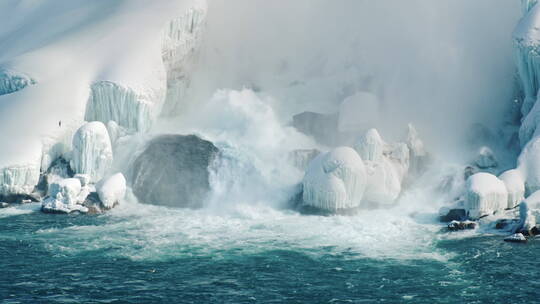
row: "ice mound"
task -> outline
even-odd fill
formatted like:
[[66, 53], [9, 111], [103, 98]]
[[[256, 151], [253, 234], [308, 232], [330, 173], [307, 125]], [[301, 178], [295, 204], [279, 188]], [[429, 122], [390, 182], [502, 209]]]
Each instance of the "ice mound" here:
[[506, 187], [508, 194], [507, 208], [513, 208], [519, 204], [524, 198], [525, 192], [525, 183], [522, 174], [519, 170], [513, 169], [503, 172], [498, 178], [503, 181]]
[[195, 208], [202, 207], [210, 190], [208, 169], [220, 151], [210, 142], [193, 135], [161, 135], [149, 141], [146, 148], [136, 159], [133, 164], [132, 188], [134, 193], [140, 202], [148, 204], [164, 205], [166, 206]]
[[355, 146], [355, 149], [359, 154], [364, 161], [372, 161], [376, 162], [381, 160], [383, 158], [383, 154], [385, 147], [386, 143], [382, 139], [380, 135], [376, 129], [370, 129], [363, 135]]
[[76, 174], [89, 174], [91, 182], [96, 182], [103, 178], [112, 164], [113, 156], [110, 138], [104, 123], [95, 121], [87, 123], [78, 129], [73, 138], [72, 167]]
[[35, 80], [24, 74], [5, 69], [0, 69], [0, 95], [10, 94], [23, 89], [28, 86], [36, 83]]
[[508, 195], [505, 184], [494, 175], [487, 173], [478, 173], [469, 177], [466, 182], [465, 207], [469, 215], [469, 217], [474, 219], [486, 215], [492, 214], [497, 211], [503, 210], [507, 207]]
[[111, 209], [117, 204], [125, 197], [126, 191], [126, 181], [122, 173], [117, 173], [109, 177], [103, 179], [98, 183], [96, 185], [96, 190], [103, 207], [106, 209]]
[[354, 149], [347, 147], [338, 147], [327, 153], [322, 154], [315, 158], [309, 165], [303, 180], [303, 194], [302, 207], [311, 208], [329, 212], [338, 212], [356, 208], [360, 206], [366, 186], [367, 178], [364, 163], [358, 154]]
[[99, 81], [92, 84], [91, 91], [86, 110], [85, 120], [90, 121], [99, 121], [106, 123], [113, 121], [119, 125], [133, 131], [137, 131], [144, 132], [150, 129], [153, 119], [153, 108], [161, 103], [160, 93], [150, 89], [143, 91], [137, 91], [133, 89], [114, 82], [106, 81]]
[[186, 90], [190, 87], [191, 75], [196, 65], [202, 41], [202, 37], [205, 25], [207, 10], [206, 0], [200, 0], [195, 2], [194, 7], [189, 8], [185, 14], [178, 18], [173, 19], [169, 24], [164, 33], [162, 57], [167, 71], [167, 91], [165, 103], [160, 115], [170, 116], [179, 113], [181, 103], [186, 94]]
[[70, 213], [75, 211], [86, 212], [89, 210], [82, 205], [89, 193], [87, 187], [82, 187], [79, 179], [75, 178], [67, 178], [69, 179], [64, 179], [49, 185], [48, 196], [42, 203], [42, 211], [48, 213]]

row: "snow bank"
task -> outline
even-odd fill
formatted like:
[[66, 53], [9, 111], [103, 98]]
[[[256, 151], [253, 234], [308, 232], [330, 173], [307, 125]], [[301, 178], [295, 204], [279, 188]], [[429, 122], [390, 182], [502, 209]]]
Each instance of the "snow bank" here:
[[494, 175], [487, 173], [478, 173], [469, 177], [466, 182], [465, 204], [465, 208], [468, 212], [470, 217], [474, 219], [482, 216], [491, 214], [497, 211], [503, 210], [507, 207], [508, 195], [505, 184]]
[[90, 122], [82, 126], [75, 134], [73, 138], [72, 168], [76, 173], [89, 175], [91, 182], [96, 182], [103, 178], [110, 167], [112, 163], [113, 157], [111, 144], [107, 129], [103, 123], [99, 122]]
[[122, 173], [117, 173], [113, 175], [100, 181], [96, 186], [96, 190], [104, 208], [107, 209], [111, 209], [117, 204], [125, 197], [126, 191], [126, 181]]
[[303, 180], [303, 199], [302, 206], [333, 212], [359, 207], [366, 187], [366, 169], [362, 160], [353, 148], [345, 147], [339, 147], [327, 153], [319, 155], [309, 165]]
[[205, 0], [199, 0], [194, 3], [194, 6], [187, 10], [181, 17], [173, 19], [165, 30], [163, 42], [163, 59], [167, 72], [167, 91], [165, 103], [161, 112], [164, 116], [171, 116], [179, 113], [180, 107], [183, 99], [186, 95], [186, 91], [190, 85], [191, 79], [191, 75], [196, 65], [202, 41], [202, 37], [205, 25], [207, 10], [207, 5]]
[[503, 172], [498, 178], [503, 181], [506, 187], [508, 194], [507, 208], [513, 208], [519, 204], [524, 198], [525, 192], [525, 183], [522, 174], [519, 170], [513, 169]]
[[23, 89], [29, 85], [32, 85], [36, 83], [34, 80], [27, 75], [13, 71], [4, 69], [0, 69], [0, 95], [9, 94]]

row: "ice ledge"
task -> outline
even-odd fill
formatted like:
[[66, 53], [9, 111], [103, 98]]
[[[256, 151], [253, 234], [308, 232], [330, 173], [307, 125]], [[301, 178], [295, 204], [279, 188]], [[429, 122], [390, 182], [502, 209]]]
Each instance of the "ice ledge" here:
[[36, 84], [36, 81], [27, 75], [17, 72], [11, 70], [5, 69], [0, 68], [0, 95], [4, 95], [13, 93], [23, 89], [28, 86]]

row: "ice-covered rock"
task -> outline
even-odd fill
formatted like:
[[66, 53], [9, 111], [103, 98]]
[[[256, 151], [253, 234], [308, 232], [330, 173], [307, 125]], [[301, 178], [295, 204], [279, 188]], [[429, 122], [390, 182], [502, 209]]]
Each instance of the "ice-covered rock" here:
[[360, 139], [355, 145], [355, 149], [359, 154], [364, 161], [374, 161], [376, 162], [382, 160], [386, 144], [382, 139], [380, 135], [376, 129], [369, 129]]
[[366, 169], [362, 160], [358, 154], [354, 149], [347, 147], [338, 147], [329, 152], [320, 155], [313, 160], [309, 165], [303, 180], [303, 189], [302, 208], [309, 208], [316, 209], [328, 212], [338, 212], [356, 208], [360, 206], [366, 186]]
[[207, 7], [206, 0], [196, 0], [193, 7], [190, 7], [183, 15], [178, 18], [173, 19], [165, 30], [163, 42], [163, 59], [167, 72], [167, 92], [165, 102], [160, 115], [169, 116], [178, 114], [181, 107], [181, 103], [191, 82], [191, 76], [196, 65], [204, 31], [207, 11]]
[[103, 178], [109, 169], [113, 159], [112, 149], [110, 140], [107, 129], [103, 123], [95, 121], [87, 123], [78, 129], [73, 138], [72, 167], [77, 174], [89, 174], [91, 182], [96, 182]]
[[126, 181], [122, 173], [117, 173], [109, 177], [103, 179], [96, 184], [96, 190], [103, 207], [106, 209], [111, 209], [117, 204], [125, 197], [126, 191]]
[[28, 86], [37, 83], [32, 78], [25, 74], [5, 69], [0, 68], [0, 95], [10, 94], [23, 89]]
[[219, 151], [212, 143], [193, 135], [161, 135], [149, 141], [146, 148], [135, 160], [133, 166], [132, 184], [133, 192], [140, 202], [144, 203], [180, 207], [197, 208], [202, 206], [210, 190], [209, 177], [209, 167], [217, 156]]
[[68, 213], [76, 211], [85, 212], [89, 210], [82, 205], [88, 193], [81, 185], [80, 180], [76, 178], [67, 178], [51, 184], [48, 191], [48, 196], [42, 203], [42, 211], [48, 213]]
[[339, 133], [337, 129], [338, 123], [338, 116], [335, 114], [323, 114], [312, 112], [304, 112], [293, 116], [293, 127], [297, 129], [298, 131], [314, 138], [319, 143], [331, 146], [337, 144], [339, 141], [338, 137]]
[[152, 89], [136, 90], [111, 81], [99, 81], [92, 84], [90, 96], [87, 105], [85, 117], [85, 121], [100, 121], [107, 124], [110, 121], [115, 121], [118, 125], [133, 131], [145, 132], [149, 129], [152, 123], [153, 119], [154, 108], [162, 102], [161, 92]]
[[498, 178], [503, 181], [506, 187], [508, 194], [507, 208], [513, 208], [519, 204], [524, 198], [525, 192], [525, 183], [522, 174], [519, 170], [513, 169], [503, 172]]
[[298, 149], [300, 150], [295, 150], [290, 152], [289, 155], [289, 159], [292, 164], [297, 168], [303, 170], [305, 170], [311, 161], [321, 153], [319, 150], [315, 149]]
[[74, 177], [75, 178], [79, 180], [81, 184], [81, 186], [88, 186], [90, 183], [91, 179], [90, 175], [86, 174], [75, 174]]
[[453, 220], [447, 225], [447, 229], [448, 231], [452, 231], [467, 230], [474, 229], [477, 227], [477, 223], [472, 221], [461, 221]]
[[479, 168], [483, 169], [494, 168], [498, 166], [498, 163], [496, 158], [493, 152], [489, 147], [484, 146], [480, 148], [480, 149], [475, 160], [475, 163], [478, 167]]
[[477, 173], [468, 178], [466, 183], [465, 204], [465, 209], [467, 210], [469, 217], [474, 219], [486, 215], [493, 214], [494, 212], [504, 210], [507, 206], [508, 196], [505, 184], [494, 175], [487, 173]]
[[376, 127], [380, 123], [379, 100], [375, 94], [368, 92], [358, 92], [344, 99], [339, 108], [339, 119], [338, 130], [341, 132], [364, 132], [370, 128]]

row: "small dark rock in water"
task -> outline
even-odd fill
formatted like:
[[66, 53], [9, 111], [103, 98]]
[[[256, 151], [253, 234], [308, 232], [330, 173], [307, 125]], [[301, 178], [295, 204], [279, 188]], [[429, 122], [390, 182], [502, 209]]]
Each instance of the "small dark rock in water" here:
[[5, 202], [0, 202], [0, 208], [5, 208], [9, 207], [9, 204]]
[[524, 235], [520, 233], [515, 233], [517, 234], [514, 234], [505, 238], [504, 241], [506, 242], [523, 243], [527, 242], [527, 240]]
[[440, 217], [440, 221], [443, 222], [462, 221], [466, 219], [467, 217], [466, 210], [462, 209], [450, 209], [448, 213], [445, 215], [441, 215]]
[[476, 228], [477, 224], [476, 222], [470, 221], [451, 221], [453, 222], [449, 223], [447, 227], [449, 231], [469, 230], [474, 229]]
[[540, 235], [540, 228], [539, 230], [538, 226], [536, 226], [532, 228], [529, 232], [529, 236], [535, 236]]
[[499, 221], [498, 219], [495, 225], [495, 229], [504, 230], [509, 230], [515, 226], [520, 221], [517, 219], [500, 219]]
[[18, 204], [34, 202], [38, 202], [42, 199], [41, 198], [38, 194], [34, 193], [30, 194], [20, 194], [4, 195], [0, 195], [0, 202], [5, 202], [9, 204], [14, 203]]

